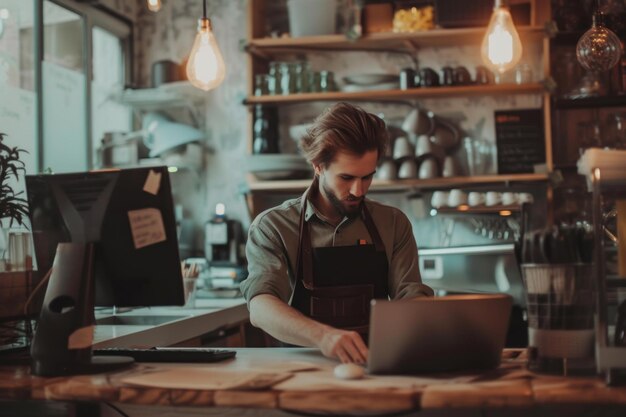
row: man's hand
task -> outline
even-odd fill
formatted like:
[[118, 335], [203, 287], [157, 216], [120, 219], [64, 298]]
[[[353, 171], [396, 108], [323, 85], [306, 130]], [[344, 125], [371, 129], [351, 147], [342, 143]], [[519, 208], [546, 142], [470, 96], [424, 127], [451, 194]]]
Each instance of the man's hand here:
[[323, 354], [328, 357], [337, 358], [343, 363], [353, 363], [365, 364], [368, 356], [368, 350], [360, 335], [356, 332], [343, 330], [332, 328], [327, 328], [322, 337], [319, 346]]
[[260, 294], [251, 299], [249, 303], [251, 323], [256, 327], [261, 328], [274, 337], [288, 343], [303, 346], [318, 347], [326, 357], [338, 358], [343, 363], [355, 363], [364, 364], [368, 356], [368, 350], [360, 335], [356, 332], [352, 331], [341, 330], [316, 321], [306, 316], [273, 295], [267, 294]]

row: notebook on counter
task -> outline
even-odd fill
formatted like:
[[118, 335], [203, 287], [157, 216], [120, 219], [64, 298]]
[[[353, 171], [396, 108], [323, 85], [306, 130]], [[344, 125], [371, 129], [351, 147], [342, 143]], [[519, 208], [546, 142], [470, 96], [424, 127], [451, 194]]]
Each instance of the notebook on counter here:
[[410, 374], [452, 371], [466, 371], [492, 369], [499, 365], [506, 338], [513, 298], [505, 294], [471, 294], [395, 301], [379, 300], [372, 300], [370, 323], [368, 368], [369, 374]]

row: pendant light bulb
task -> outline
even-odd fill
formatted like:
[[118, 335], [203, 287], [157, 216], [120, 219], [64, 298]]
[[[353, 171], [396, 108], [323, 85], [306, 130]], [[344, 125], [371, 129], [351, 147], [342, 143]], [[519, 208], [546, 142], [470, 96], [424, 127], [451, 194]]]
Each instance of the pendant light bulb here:
[[602, 15], [598, 13], [593, 15], [592, 20], [592, 27], [584, 33], [577, 43], [576, 49], [577, 59], [580, 64], [588, 71], [600, 73], [608, 71], [614, 67], [619, 62], [622, 55], [622, 46], [619, 37], [609, 29], [604, 26], [602, 20]]
[[481, 45], [481, 56], [484, 64], [493, 71], [501, 74], [515, 67], [521, 58], [522, 54], [522, 45], [509, 10], [504, 4], [503, 0], [496, 0], [491, 18]]
[[160, 0], [147, 0], [147, 5], [148, 9], [152, 12], [159, 12], [162, 6], [162, 1]]
[[198, 30], [186, 67], [187, 76], [192, 85], [203, 90], [208, 91], [220, 85], [223, 81], [225, 77], [225, 66], [223, 58], [215, 37], [211, 29], [211, 24], [209, 18], [203, 17], [199, 21], [198, 26]]

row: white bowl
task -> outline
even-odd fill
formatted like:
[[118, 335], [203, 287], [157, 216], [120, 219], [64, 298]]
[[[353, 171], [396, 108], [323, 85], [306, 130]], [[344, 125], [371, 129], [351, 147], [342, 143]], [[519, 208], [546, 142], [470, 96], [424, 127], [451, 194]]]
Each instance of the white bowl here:
[[348, 84], [367, 86], [378, 84], [391, 83], [399, 83], [399, 75], [382, 73], [371, 73], [369, 74], [357, 74], [343, 77], [343, 81]]
[[247, 164], [248, 172], [252, 173], [260, 180], [294, 179], [305, 178], [312, 176], [312, 169], [306, 159], [300, 155], [294, 154], [256, 154], [247, 156]]
[[299, 143], [302, 138], [308, 134], [308, 129], [313, 126], [313, 123], [302, 123], [304, 124], [299, 124], [293, 125], [289, 127], [289, 134], [292, 139], [293, 140], [298, 143]]

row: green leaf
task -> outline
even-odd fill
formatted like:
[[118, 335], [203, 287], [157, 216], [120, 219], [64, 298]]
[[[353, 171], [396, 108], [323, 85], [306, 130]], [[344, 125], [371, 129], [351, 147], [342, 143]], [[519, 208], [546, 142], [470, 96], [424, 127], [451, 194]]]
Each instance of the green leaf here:
[[11, 226], [15, 223], [24, 226], [24, 220], [28, 215], [28, 203], [26, 199], [19, 197], [23, 192], [15, 192], [7, 182], [12, 178], [18, 180], [21, 173], [25, 173], [25, 163], [19, 159], [22, 152], [27, 153], [26, 151], [17, 147], [10, 147], [3, 143], [6, 134], [0, 133], [0, 219], [9, 219], [9, 225]]

